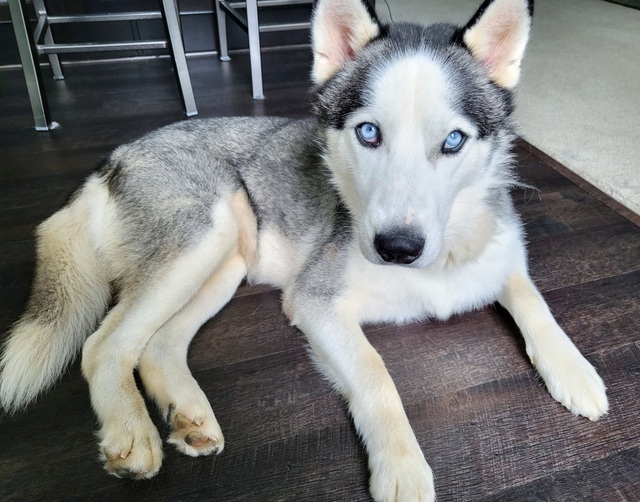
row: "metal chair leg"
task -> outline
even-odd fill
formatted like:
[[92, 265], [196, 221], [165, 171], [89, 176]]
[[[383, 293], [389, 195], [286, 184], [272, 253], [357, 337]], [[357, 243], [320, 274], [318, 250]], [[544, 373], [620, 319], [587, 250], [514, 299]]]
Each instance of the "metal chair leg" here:
[[217, 23], [218, 30], [219, 50], [219, 59], [224, 62], [231, 61], [228, 53], [228, 43], [227, 34], [226, 19], [226, 15], [224, 11], [220, 6], [219, 0], [215, 0], [215, 4]]
[[[58, 55], [56, 54], [49, 54], [48, 57], [53, 73], [54, 80], [62, 80], [65, 78], [62, 70]], [[51, 28], [48, 28], [45, 33], [44, 39], [46, 44], [53, 44], [55, 43], [52, 35]]]
[[259, 29], [257, 0], [246, 0], [248, 37], [249, 41], [250, 56], [253, 96], [254, 100], [263, 100], [264, 98], [262, 79], [262, 72]]
[[[54, 75], [54, 80], [63, 80], [64, 77], [58, 55], [53, 53], [47, 55]], [[38, 16], [48, 16], [44, 0], [33, 0], [34, 7]], [[44, 38], [46, 45], [52, 45], [55, 43], [53, 37], [52, 32], [50, 27], [47, 27]]]
[[42, 78], [38, 61], [38, 56], [34, 41], [30, 32], [25, 0], [8, 0], [10, 13], [15, 33], [22, 65], [34, 118], [36, 131], [48, 131], [50, 127], [49, 125], [51, 121]]
[[163, 17], [167, 28], [168, 38], [168, 43], [172, 56], [184, 107], [187, 116], [192, 116], [198, 114], [187, 64], [181, 32], [179, 16], [179, 11], [175, 0], [162, 0]]

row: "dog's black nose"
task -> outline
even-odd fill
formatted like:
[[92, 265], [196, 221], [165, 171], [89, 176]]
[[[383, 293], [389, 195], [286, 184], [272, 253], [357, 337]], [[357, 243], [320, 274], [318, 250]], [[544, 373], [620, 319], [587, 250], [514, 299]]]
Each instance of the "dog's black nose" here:
[[425, 239], [421, 237], [409, 234], [393, 233], [395, 234], [377, 234], [374, 239], [374, 245], [377, 252], [383, 260], [390, 263], [407, 264], [411, 264], [420, 257], [425, 243]]

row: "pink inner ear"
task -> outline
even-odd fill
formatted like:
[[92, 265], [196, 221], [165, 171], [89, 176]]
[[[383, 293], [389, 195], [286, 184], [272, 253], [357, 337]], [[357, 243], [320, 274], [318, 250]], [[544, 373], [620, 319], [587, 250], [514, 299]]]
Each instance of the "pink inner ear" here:
[[509, 53], [509, 43], [514, 34], [508, 25], [499, 30], [495, 35], [491, 45], [487, 52], [482, 59], [482, 64], [490, 68], [495, 68], [505, 63]]
[[349, 28], [338, 23], [336, 23], [334, 32], [331, 38], [327, 40], [328, 45], [325, 55], [332, 66], [337, 67], [341, 66], [346, 60], [355, 58], [354, 51], [349, 42], [351, 34]]
[[515, 41], [517, 36], [518, 20], [514, 15], [513, 20], [511, 17], [507, 18], [500, 23], [494, 24], [492, 28], [494, 32], [491, 38], [490, 47], [482, 59], [482, 63], [487, 66], [494, 68], [507, 64], [511, 48]]
[[482, 62], [483, 65], [488, 68], [494, 68], [500, 65], [501, 56], [500, 51], [494, 47], [483, 57]]
[[346, 51], [346, 56], [349, 60], [353, 60], [355, 57], [355, 53], [352, 47], [348, 45], [347, 44]]
[[340, 56], [342, 60], [351, 60], [355, 58], [355, 53], [353, 49], [350, 44], [351, 32], [347, 26], [341, 26], [339, 32], [340, 30]]
[[331, 67], [336, 68], [340, 67], [348, 60], [354, 59], [355, 53], [349, 42], [350, 33], [347, 27], [340, 27], [335, 38], [331, 42], [329, 49], [325, 55]]

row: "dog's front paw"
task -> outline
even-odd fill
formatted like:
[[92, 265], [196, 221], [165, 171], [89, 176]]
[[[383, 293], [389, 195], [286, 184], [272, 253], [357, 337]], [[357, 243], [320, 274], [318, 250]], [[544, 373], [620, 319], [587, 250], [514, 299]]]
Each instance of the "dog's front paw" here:
[[568, 345], [544, 357], [532, 358], [535, 366], [545, 383], [550, 394], [559, 402], [567, 408], [574, 414], [583, 416], [592, 420], [597, 420], [608, 412], [609, 408], [605, 385], [593, 366], [587, 361], [573, 345]]
[[156, 475], [160, 469], [163, 457], [162, 442], [158, 432], [150, 419], [135, 421], [136, 427], [132, 429], [128, 428], [133, 424], [123, 422], [112, 425], [105, 425], [100, 432], [102, 439], [100, 443], [101, 459], [104, 463], [105, 469], [111, 474], [121, 478], [147, 479]]
[[224, 447], [224, 438], [220, 427], [210, 407], [204, 410], [196, 406], [181, 406], [176, 408], [172, 407], [168, 417], [168, 421], [172, 431], [167, 441], [175, 446], [179, 451], [190, 456], [208, 455], [212, 453], [220, 453]]
[[369, 464], [371, 473], [370, 486], [371, 495], [376, 502], [435, 502], [435, 492], [432, 471], [424, 458], [421, 451], [406, 451], [402, 453], [370, 455]]

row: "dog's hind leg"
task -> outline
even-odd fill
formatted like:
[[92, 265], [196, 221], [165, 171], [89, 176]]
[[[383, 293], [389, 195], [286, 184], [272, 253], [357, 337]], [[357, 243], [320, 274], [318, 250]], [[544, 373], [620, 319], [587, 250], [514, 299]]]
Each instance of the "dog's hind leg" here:
[[98, 330], [88, 338], [83, 350], [82, 370], [89, 384], [92, 404], [101, 426], [99, 434], [101, 453], [107, 471], [117, 476], [148, 478], [154, 476], [162, 464], [162, 446], [160, 437], [147, 412], [144, 401], [137, 389], [133, 373], [148, 342], [154, 334], [198, 292], [208, 277], [230, 256], [237, 252], [239, 234], [235, 218], [226, 202], [220, 202], [213, 211], [212, 220], [216, 224], [207, 231], [203, 231], [197, 241], [182, 249], [177, 256], [140, 275], [146, 278], [121, 290], [119, 301], [107, 316]]
[[522, 333], [525, 340], [527, 353], [531, 361], [544, 381], [552, 397], [569, 409], [572, 413], [596, 420], [608, 412], [608, 405], [605, 385], [593, 367], [582, 355], [555, 320], [544, 300], [526, 272], [515, 272], [508, 279], [499, 301], [511, 314]]
[[222, 432], [207, 398], [191, 374], [187, 365], [187, 352], [191, 340], [203, 323], [216, 314], [231, 298], [247, 272], [246, 261], [239, 253], [231, 257], [216, 270], [185, 307], [170, 319], [150, 340], [142, 355], [138, 369], [146, 391], [156, 402], [162, 414], [166, 418], [171, 430], [168, 442], [175, 445], [178, 450], [188, 455], [195, 456], [221, 452], [224, 446], [224, 440]]

